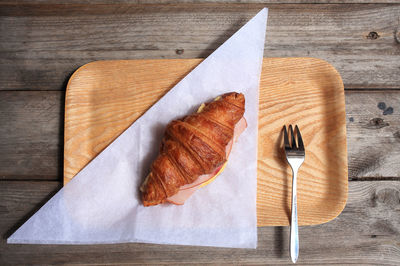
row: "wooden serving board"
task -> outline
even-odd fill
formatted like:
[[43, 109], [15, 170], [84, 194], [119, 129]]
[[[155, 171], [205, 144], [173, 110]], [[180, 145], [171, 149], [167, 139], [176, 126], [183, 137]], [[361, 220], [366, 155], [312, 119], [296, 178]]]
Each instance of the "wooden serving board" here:
[[[264, 58], [260, 87], [258, 152], [258, 185], [257, 204], [258, 226], [280, 226], [289, 224], [291, 189], [291, 171], [286, 161], [283, 150], [282, 131], [283, 124], [296, 124], [300, 126], [306, 149], [306, 159], [299, 172], [298, 183], [298, 213], [299, 225], [308, 225], [324, 223], [336, 217], [343, 209], [347, 199], [348, 179], [344, 90], [342, 81], [337, 71], [327, 62], [313, 58]], [[96, 61], [79, 68], [71, 77], [67, 87], [65, 113], [64, 184], [72, 178], [92, 159], [118, 136], [180, 80], [201, 62], [201, 58], [200, 59], [135, 60]]]

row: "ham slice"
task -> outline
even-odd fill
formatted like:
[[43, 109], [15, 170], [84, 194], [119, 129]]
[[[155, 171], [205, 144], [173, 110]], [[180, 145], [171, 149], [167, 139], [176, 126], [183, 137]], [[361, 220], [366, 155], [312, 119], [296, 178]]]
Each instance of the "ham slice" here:
[[[197, 190], [201, 187], [206, 185], [211, 182], [214, 178], [222, 172], [226, 164], [226, 163], [214, 170], [211, 174], [203, 175], [199, 176], [193, 183], [185, 185], [181, 187], [178, 193], [166, 199], [169, 202], [178, 205], [183, 205], [186, 200]], [[232, 140], [227, 144], [226, 149], [226, 157], [228, 158], [230, 153], [232, 149], [233, 143], [236, 142], [241, 133], [244, 131], [247, 126], [247, 123], [244, 117], [242, 117], [235, 126], [234, 130], [234, 134]]]

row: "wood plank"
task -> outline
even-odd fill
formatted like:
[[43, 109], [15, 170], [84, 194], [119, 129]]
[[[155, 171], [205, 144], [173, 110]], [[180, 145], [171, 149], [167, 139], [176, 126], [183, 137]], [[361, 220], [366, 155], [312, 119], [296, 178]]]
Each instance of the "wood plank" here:
[[346, 99], [347, 133], [349, 169], [349, 179], [380, 179], [383, 177], [395, 179], [399, 180], [400, 174], [400, 91], [388, 91], [383, 93], [378, 91], [363, 91], [359, 92], [351, 91], [347, 91], [345, 95]]
[[[92, 5], [88, 4], [71, 5], [43, 4], [29, 5], [1, 4], [0, 13], [0, 90], [61, 90], [65, 88], [65, 82], [71, 73], [80, 66], [91, 61], [106, 59], [173, 58], [185, 58], [206, 57], [219, 46], [259, 10], [265, 4], [214, 4], [167, 4], [163, 5], [107, 4]], [[333, 64], [340, 72], [347, 88], [398, 88], [400, 82], [399, 67], [400, 43], [395, 33], [399, 31], [398, 15], [400, 11], [400, 5], [383, 4], [365, 5], [326, 4], [316, 5], [299, 4], [291, 5], [283, 5], [271, 4], [265, 49], [265, 57], [297, 57], [308, 56], [324, 59]]]
[[[258, 246], [257, 250], [240, 249], [142, 244], [90, 245], [7, 245], [4, 240], [9, 235], [41, 205], [60, 187], [58, 182], [28, 182], [0, 181], [0, 231], [3, 237], [0, 243], [0, 264], [28, 264], [83, 263], [99, 264], [110, 263], [120, 264], [124, 263], [151, 264], [204, 263], [221, 264], [244, 263], [253, 264], [285, 264], [290, 263], [288, 248], [288, 227], [263, 227], [258, 229]], [[399, 239], [400, 235], [400, 181], [369, 181], [361, 182], [351, 181], [349, 188], [349, 196], [347, 206], [341, 215], [329, 223], [315, 226], [300, 227], [300, 255], [298, 264], [303, 265], [353, 264], [398, 265], [400, 261]]]
[[[193, 4], [201, 2], [206, 3], [235, 4], [239, 3], [254, 4], [362, 4], [391, 3], [398, 3], [398, 0], [239, 0], [208, 0], [204, 1], [188, 0], [148, 0], [144, 1], [140, 0], [114, 0], [113, 4], [179, 4]], [[106, 4], [110, 1], [102, 0], [66, 0], [62, 1], [54, 0], [15, 0], [13, 1], [3, 1], [2, 4], [35, 4], [39, 5], [48, 4]]]
[[[0, 178], [20, 180], [26, 179], [61, 180], [62, 176], [62, 160], [64, 92], [50, 91], [26, 92], [1, 91], [0, 96], [0, 162]], [[349, 179], [396, 179], [400, 178], [400, 126], [400, 91], [345, 91], [346, 106]], [[379, 102], [384, 102], [387, 110], [391, 106], [394, 113], [383, 115], [384, 111], [378, 108]]]
[[64, 106], [64, 93], [56, 91], [1, 91], [0, 97], [0, 179], [41, 179], [60, 180], [62, 175], [63, 146]]

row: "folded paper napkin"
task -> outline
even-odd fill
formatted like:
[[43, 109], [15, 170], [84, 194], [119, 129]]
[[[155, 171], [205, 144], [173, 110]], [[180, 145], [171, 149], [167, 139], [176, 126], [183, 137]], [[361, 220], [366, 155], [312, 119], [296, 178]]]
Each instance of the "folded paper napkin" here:
[[[268, 9], [263, 9], [172, 89], [93, 160], [12, 235], [8, 239], [8, 243], [83, 244], [135, 242], [151, 243], [253, 248], [257, 246], [257, 222], [256, 209], [258, 90], [263, 56]], [[225, 171], [211, 184], [198, 190], [183, 206], [167, 204], [150, 207], [142, 207], [138, 188], [149, 170], [143, 167], [145, 161], [158, 155], [159, 145], [165, 126], [172, 120], [189, 114], [202, 103], [210, 100], [219, 95], [231, 91], [244, 92], [246, 99], [246, 116], [248, 127], [234, 146]], [[155, 128], [161, 128], [161, 132], [151, 132]]]

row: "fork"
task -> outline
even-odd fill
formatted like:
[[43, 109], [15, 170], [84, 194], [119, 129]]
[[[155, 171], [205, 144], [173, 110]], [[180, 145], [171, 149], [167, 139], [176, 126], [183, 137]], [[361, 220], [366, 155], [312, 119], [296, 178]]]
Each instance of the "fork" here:
[[293, 178], [292, 181], [292, 196], [290, 234], [290, 254], [292, 262], [296, 263], [299, 253], [298, 221], [297, 214], [297, 177], [298, 171], [300, 167], [304, 161], [305, 157], [305, 151], [303, 141], [301, 136], [300, 131], [297, 125], [295, 126], [295, 130], [297, 134], [297, 146], [296, 143], [296, 138], [293, 131], [292, 125], [289, 125], [289, 132], [291, 136], [291, 144], [290, 144], [287, 130], [285, 125], [283, 129], [284, 131], [284, 145], [286, 157], [287, 160], [292, 169]]

